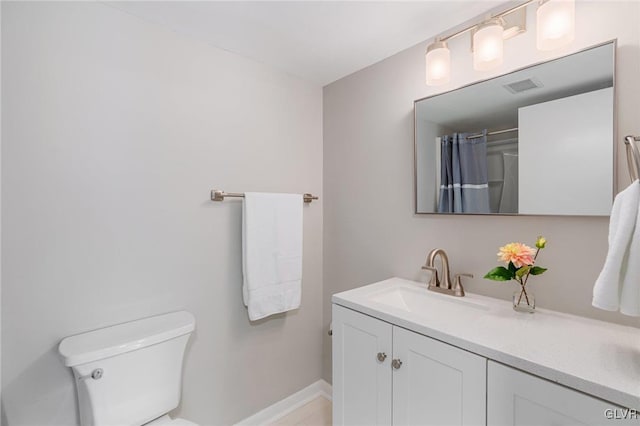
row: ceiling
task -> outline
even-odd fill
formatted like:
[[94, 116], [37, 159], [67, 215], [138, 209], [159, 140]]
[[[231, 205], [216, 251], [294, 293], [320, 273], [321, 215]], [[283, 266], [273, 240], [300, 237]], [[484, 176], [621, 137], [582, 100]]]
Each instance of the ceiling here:
[[129, 1], [104, 3], [147, 21], [164, 26], [178, 33], [185, 34], [214, 46], [260, 62], [323, 86], [446, 31], [503, 3], [503, 1], [480, 0], [470, 1], [443, 1], [202, 1]]

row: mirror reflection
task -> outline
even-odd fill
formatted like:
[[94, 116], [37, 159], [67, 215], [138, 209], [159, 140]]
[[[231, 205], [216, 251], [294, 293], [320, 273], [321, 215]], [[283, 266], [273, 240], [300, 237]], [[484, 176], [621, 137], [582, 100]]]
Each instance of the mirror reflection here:
[[416, 213], [575, 215], [609, 215], [613, 199], [614, 159], [613, 123], [614, 95], [614, 41], [577, 53], [415, 102]]

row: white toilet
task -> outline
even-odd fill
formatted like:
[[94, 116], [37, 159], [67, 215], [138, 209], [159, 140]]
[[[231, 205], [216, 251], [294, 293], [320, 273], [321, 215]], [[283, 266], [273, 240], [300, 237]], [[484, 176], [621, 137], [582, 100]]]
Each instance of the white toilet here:
[[180, 311], [121, 324], [65, 338], [61, 342], [58, 348], [66, 366], [71, 367], [75, 377], [82, 426], [198, 426], [194, 423], [183, 419], [172, 419], [166, 414], [177, 407], [180, 401], [183, 357], [187, 341], [195, 326], [195, 318], [190, 312]]

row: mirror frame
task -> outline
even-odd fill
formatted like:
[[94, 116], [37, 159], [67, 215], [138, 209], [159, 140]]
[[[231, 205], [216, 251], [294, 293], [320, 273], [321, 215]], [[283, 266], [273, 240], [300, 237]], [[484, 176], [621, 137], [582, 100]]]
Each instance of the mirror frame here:
[[414, 144], [414, 215], [429, 215], [458, 216], [462, 217], [469, 216], [477, 216], [500, 217], [508, 216], [537, 217], [608, 217], [610, 216], [588, 215], [535, 214], [521, 213], [455, 213], [421, 212], [417, 212], [418, 201], [417, 160], [417, 103], [434, 97], [442, 95], [499, 78], [537, 66], [582, 53], [589, 50], [611, 44], [613, 48], [612, 62], [613, 70], [613, 91], [612, 126], [613, 130], [612, 141], [613, 145], [612, 168], [613, 177], [612, 182], [613, 186], [612, 191], [612, 203], [618, 192], [617, 171], [618, 146], [617, 139], [618, 135], [617, 122], [618, 124], [617, 109], [618, 102], [617, 83], [617, 38], [586, 47], [571, 53], [550, 59], [533, 63], [496, 76], [476, 81], [445, 91], [414, 100], [413, 105], [414, 130], [413, 134]]

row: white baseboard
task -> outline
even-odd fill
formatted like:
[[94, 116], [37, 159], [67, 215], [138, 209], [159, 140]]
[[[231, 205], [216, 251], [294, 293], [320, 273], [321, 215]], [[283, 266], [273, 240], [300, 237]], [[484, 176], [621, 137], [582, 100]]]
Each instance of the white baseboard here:
[[332, 387], [325, 380], [318, 380], [318, 381], [272, 405], [245, 419], [237, 423], [235, 426], [260, 426], [269, 424], [293, 411], [320, 396], [330, 400], [332, 399]]

